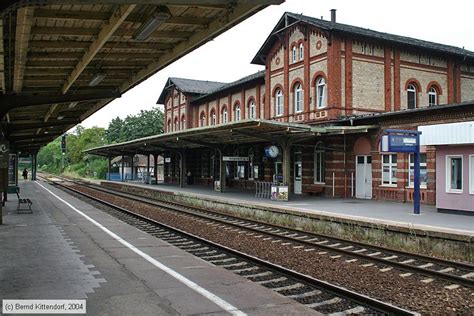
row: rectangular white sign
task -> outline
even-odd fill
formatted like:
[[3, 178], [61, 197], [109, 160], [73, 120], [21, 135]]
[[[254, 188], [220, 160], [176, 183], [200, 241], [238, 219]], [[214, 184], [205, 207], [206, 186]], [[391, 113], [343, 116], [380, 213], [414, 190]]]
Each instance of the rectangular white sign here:
[[5, 314], [86, 314], [86, 300], [75, 300], [71, 299], [67, 300], [31, 300], [9, 299], [4, 299], [2, 303], [2, 313]]
[[247, 157], [230, 156], [223, 156], [223, 161], [225, 161], [244, 162], [249, 161], [249, 158]]

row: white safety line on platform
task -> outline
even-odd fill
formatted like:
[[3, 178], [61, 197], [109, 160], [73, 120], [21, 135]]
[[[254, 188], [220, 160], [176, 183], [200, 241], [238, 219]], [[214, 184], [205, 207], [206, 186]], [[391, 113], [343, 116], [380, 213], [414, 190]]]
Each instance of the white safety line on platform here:
[[216, 295], [212, 293], [175, 271], [160, 262], [142, 251], [102, 225], [66, 201], [38, 182], [34, 182], [37, 184], [56, 198], [65, 204], [73, 210], [84, 217], [113, 238], [155, 266], [189, 287], [211, 301], [232, 315], [244, 316], [248, 314], [241, 311], [231, 304]]

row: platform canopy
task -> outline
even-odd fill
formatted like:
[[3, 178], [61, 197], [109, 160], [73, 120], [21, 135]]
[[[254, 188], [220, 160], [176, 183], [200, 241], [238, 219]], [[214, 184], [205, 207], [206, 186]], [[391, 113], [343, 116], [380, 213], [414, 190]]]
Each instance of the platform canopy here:
[[16, 150], [34, 152], [133, 87], [166, 66], [270, 4], [279, 4], [285, 0], [226, 0], [36, 0], [1, 0], [0, 5], [0, 116], [4, 136]]
[[252, 144], [266, 142], [274, 144], [281, 144], [285, 141], [295, 145], [313, 139], [318, 136], [327, 135], [340, 135], [350, 133], [365, 133], [372, 128], [378, 128], [374, 125], [354, 126], [326, 126], [322, 127], [296, 123], [288, 123], [259, 119], [249, 119], [220, 125], [203, 127], [157, 135], [138, 139], [126, 142], [108, 145], [89, 149], [86, 153], [102, 156], [110, 156], [142, 154], [150, 154], [167, 151], [176, 151], [194, 148], [204, 147], [211, 148], [221, 148], [227, 145]]

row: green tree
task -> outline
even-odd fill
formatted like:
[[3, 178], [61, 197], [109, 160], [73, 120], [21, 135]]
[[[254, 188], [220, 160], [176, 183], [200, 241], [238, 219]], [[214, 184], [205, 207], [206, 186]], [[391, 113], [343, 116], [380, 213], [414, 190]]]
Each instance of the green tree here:
[[123, 133], [124, 135], [123, 139], [124, 141], [160, 134], [163, 132], [163, 112], [158, 108], [154, 108], [151, 110], [141, 110], [138, 115], [128, 116], [124, 119]]
[[124, 121], [119, 117], [115, 117], [117, 118], [112, 119], [108, 126], [106, 133], [106, 137], [108, 141], [109, 144], [121, 142], [125, 140], [124, 131]]

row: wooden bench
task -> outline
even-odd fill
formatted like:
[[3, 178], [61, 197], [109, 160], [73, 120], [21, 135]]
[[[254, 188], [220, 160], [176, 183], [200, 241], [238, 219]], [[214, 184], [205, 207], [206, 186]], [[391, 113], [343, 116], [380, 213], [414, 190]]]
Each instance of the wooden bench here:
[[323, 185], [313, 185], [309, 186], [303, 187], [303, 193], [306, 193], [311, 195], [316, 194], [320, 194], [324, 192], [325, 186]]

